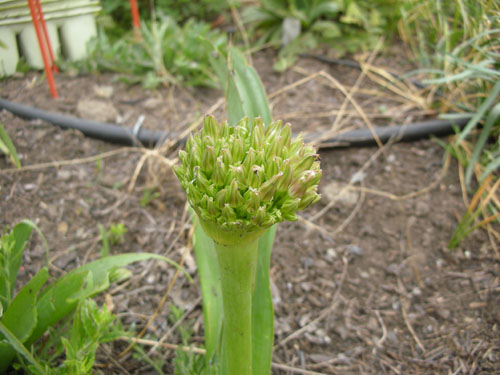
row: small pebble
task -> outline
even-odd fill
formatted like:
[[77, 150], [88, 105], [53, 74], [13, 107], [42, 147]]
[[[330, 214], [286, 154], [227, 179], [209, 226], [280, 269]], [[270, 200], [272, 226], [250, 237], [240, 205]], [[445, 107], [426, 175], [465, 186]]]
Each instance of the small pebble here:
[[358, 256], [363, 255], [364, 251], [357, 245], [353, 244], [347, 246], [347, 249], [350, 255]]

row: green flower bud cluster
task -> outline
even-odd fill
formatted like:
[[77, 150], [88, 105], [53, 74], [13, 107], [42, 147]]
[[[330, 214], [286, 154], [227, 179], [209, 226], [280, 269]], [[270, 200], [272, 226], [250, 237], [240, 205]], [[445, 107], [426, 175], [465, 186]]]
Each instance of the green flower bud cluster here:
[[281, 121], [272, 122], [266, 129], [260, 117], [251, 121], [247, 118], [242, 119], [236, 126], [230, 126], [227, 122], [219, 124], [213, 116], [206, 116], [200, 133], [190, 136], [187, 141], [185, 151], [179, 151], [180, 166], [175, 166], [174, 170], [182, 186], [187, 192], [188, 201], [201, 219], [221, 227], [226, 230], [243, 230], [249, 232], [256, 229], [264, 229], [284, 220], [297, 221], [296, 211], [301, 210], [321, 199], [316, 189], [322, 174], [315, 148], [305, 145], [300, 135], [293, 140], [289, 123], [283, 126]]

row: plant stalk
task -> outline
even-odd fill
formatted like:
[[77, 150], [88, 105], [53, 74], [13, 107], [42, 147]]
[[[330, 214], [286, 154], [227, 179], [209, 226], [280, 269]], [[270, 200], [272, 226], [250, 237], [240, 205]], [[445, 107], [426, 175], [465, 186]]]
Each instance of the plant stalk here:
[[222, 298], [224, 315], [222, 351], [224, 355], [221, 372], [230, 375], [252, 375], [252, 292], [255, 285], [255, 280], [258, 250], [258, 238], [256, 240], [242, 244], [230, 245], [225, 245], [215, 242], [221, 280]]

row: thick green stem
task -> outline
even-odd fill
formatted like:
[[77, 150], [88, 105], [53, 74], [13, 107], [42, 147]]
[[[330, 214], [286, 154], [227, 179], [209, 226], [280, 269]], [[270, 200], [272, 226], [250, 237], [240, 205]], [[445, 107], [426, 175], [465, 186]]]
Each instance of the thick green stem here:
[[224, 316], [223, 331], [223, 342], [224, 362], [223, 366], [227, 371], [227, 375], [252, 375], [252, 292], [255, 285], [255, 279], [258, 249], [258, 240], [242, 244], [232, 245], [223, 245], [216, 242], [215, 246], [218, 258], [221, 281]]

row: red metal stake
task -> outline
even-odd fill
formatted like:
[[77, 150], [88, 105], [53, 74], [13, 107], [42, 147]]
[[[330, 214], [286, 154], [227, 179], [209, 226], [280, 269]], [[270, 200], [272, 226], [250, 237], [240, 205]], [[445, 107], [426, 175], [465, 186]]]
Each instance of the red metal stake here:
[[58, 68], [55, 62], [55, 59], [50, 39], [47, 28], [42, 9], [40, 0], [36, 0], [35, 2], [37, 7], [37, 10], [42, 28], [42, 29], [46, 43], [46, 46], [48, 50], [50, 59], [51, 67], [52, 71], [53, 71], [58, 74]]
[[131, 12], [132, 18], [132, 22], [133, 26], [136, 30], [140, 30], [140, 19], [137, 2], [136, 0], [130, 0]]
[[46, 73], [50, 91], [53, 98], [57, 98], [58, 96], [52, 72], [52, 64], [48, 55], [47, 49], [49, 49], [50, 43], [47, 31], [44, 32], [42, 29], [42, 25], [41, 18], [43, 18], [41, 8], [42, 7], [38, 8], [34, 0], [28, 0], [28, 4], [31, 12], [32, 20], [36, 33], [40, 48], [45, 70], [45, 74]]

